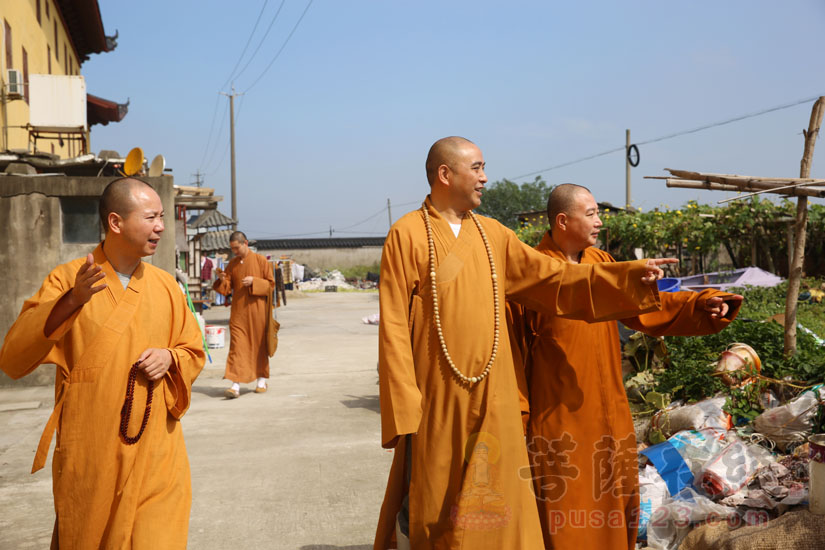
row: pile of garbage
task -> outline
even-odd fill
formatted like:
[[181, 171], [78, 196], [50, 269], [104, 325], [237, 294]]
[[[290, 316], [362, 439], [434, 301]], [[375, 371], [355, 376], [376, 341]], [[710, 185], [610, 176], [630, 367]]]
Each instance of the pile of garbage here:
[[330, 287], [334, 287], [338, 290], [350, 290], [356, 287], [347, 282], [341, 272], [337, 270], [333, 270], [319, 274], [297, 284], [300, 291], [325, 291]]
[[[825, 484], [825, 436], [812, 436], [820, 408], [825, 401], [825, 388], [820, 384], [804, 390], [783, 403], [771, 390], [765, 390], [760, 399], [764, 411], [753, 419], [735, 418], [725, 411], [726, 397], [721, 395], [693, 403], [678, 401], [660, 404], [660, 410], [636, 424], [639, 458], [639, 473], [641, 504], [639, 523], [640, 547], [669, 550], [677, 549], [691, 530], [702, 524], [726, 524], [729, 530], [745, 526], [762, 525], [792, 510], [812, 508], [812, 512], [825, 514], [825, 502], [820, 502], [825, 488], [809, 491], [812, 483]], [[760, 361], [754, 350], [745, 344], [733, 344], [720, 356], [715, 370], [729, 388], [743, 388], [754, 382], [759, 375]], [[627, 390], [631, 400], [640, 393], [640, 376], [635, 376]], [[649, 401], [663, 400], [664, 396], [652, 391], [643, 396]], [[819, 480], [812, 480], [809, 471], [818, 472]]]

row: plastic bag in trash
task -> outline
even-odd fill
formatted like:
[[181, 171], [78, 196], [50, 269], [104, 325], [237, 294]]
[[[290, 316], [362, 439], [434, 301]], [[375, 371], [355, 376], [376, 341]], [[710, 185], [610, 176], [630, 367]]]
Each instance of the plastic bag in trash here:
[[675, 550], [691, 529], [693, 524], [700, 522], [713, 522], [726, 521], [736, 515], [735, 509], [714, 502], [694, 490], [688, 487], [672, 497], [666, 498], [662, 505], [655, 509], [647, 527], [647, 543], [649, 548], [660, 550]]
[[683, 430], [699, 430], [707, 428], [726, 430], [731, 429], [731, 416], [722, 410], [726, 400], [725, 396], [707, 399], [691, 405], [673, 405], [656, 413], [652, 418], [651, 425], [651, 430], [658, 429], [667, 437]]
[[642, 540], [647, 540], [647, 527], [654, 510], [658, 509], [666, 498], [669, 496], [665, 482], [654, 466], [648, 465], [639, 472], [640, 506], [638, 534], [637, 539]]
[[708, 461], [702, 471], [701, 482], [702, 489], [712, 497], [731, 495], [746, 486], [760, 468], [769, 464], [775, 460], [769, 451], [762, 446], [747, 444], [742, 441], [736, 441]]
[[755, 418], [753, 422], [754, 429], [776, 444], [777, 448], [784, 452], [794, 444], [803, 443], [812, 431], [814, 419], [818, 406], [825, 397], [825, 389], [820, 384], [802, 393], [784, 405], [773, 408], [764, 412]]
[[664, 442], [645, 449], [639, 453], [653, 464], [664, 481], [670, 494], [676, 494], [684, 488], [698, 483], [697, 477], [705, 463], [727, 445], [725, 438], [726, 432], [709, 428], [699, 431], [684, 431], [680, 432]]

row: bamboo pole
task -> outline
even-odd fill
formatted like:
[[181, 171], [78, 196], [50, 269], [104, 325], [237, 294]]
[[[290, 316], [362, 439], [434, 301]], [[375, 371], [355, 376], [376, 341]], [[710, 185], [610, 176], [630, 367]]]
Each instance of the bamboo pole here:
[[[786, 299], [784, 351], [786, 356], [792, 356], [796, 353], [797, 315], [798, 295], [801, 281], [806, 237], [806, 227], [808, 215], [807, 202], [807, 196], [799, 196], [797, 204], [793, 260], [789, 274], [789, 281]], [[811, 165], [816, 139], [820, 129], [825, 109], [825, 96], [821, 96], [813, 106], [808, 130], [805, 134], [805, 140], [803, 154], [800, 166], [800, 177], [806, 179], [810, 178]]]

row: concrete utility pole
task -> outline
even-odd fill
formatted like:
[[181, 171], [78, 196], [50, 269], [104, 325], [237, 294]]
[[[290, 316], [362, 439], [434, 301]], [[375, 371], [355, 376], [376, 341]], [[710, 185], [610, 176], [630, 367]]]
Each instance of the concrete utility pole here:
[[238, 219], [237, 212], [236, 189], [236, 173], [235, 136], [234, 113], [234, 98], [239, 95], [244, 95], [235, 93], [235, 89], [233, 84], [231, 94], [219, 92], [222, 95], [229, 97], [230, 103], [230, 145], [231, 149], [230, 153], [231, 157], [231, 216], [235, 222], [232, 226], [233, 230], [237, 230], [237, 223]]
[[631, 141], [630, 140], [630, 129], [626, 129], [626, 156], [625, 160], [626, 168], [626, 195], [625, 208], [629, 208], [631, 204], [631, 175], [630, 152]]
[[390, 199], [388, 197], [387, 202], [388, 217], [389, 223], [389, 224], [390, 229], [392, 225], [391, 204]]

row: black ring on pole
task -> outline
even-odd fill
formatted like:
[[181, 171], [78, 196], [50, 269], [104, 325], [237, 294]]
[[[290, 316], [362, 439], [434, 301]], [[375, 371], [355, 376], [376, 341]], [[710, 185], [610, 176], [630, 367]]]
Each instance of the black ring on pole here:
[[[628, 163], [633, 167], [638, 167], [640, 160], [640, 154], [637, 145], [631, 144], [627, 149], [626, 154]], [[635, 151], [635, 162], [634, 162], [632, 154]]]

